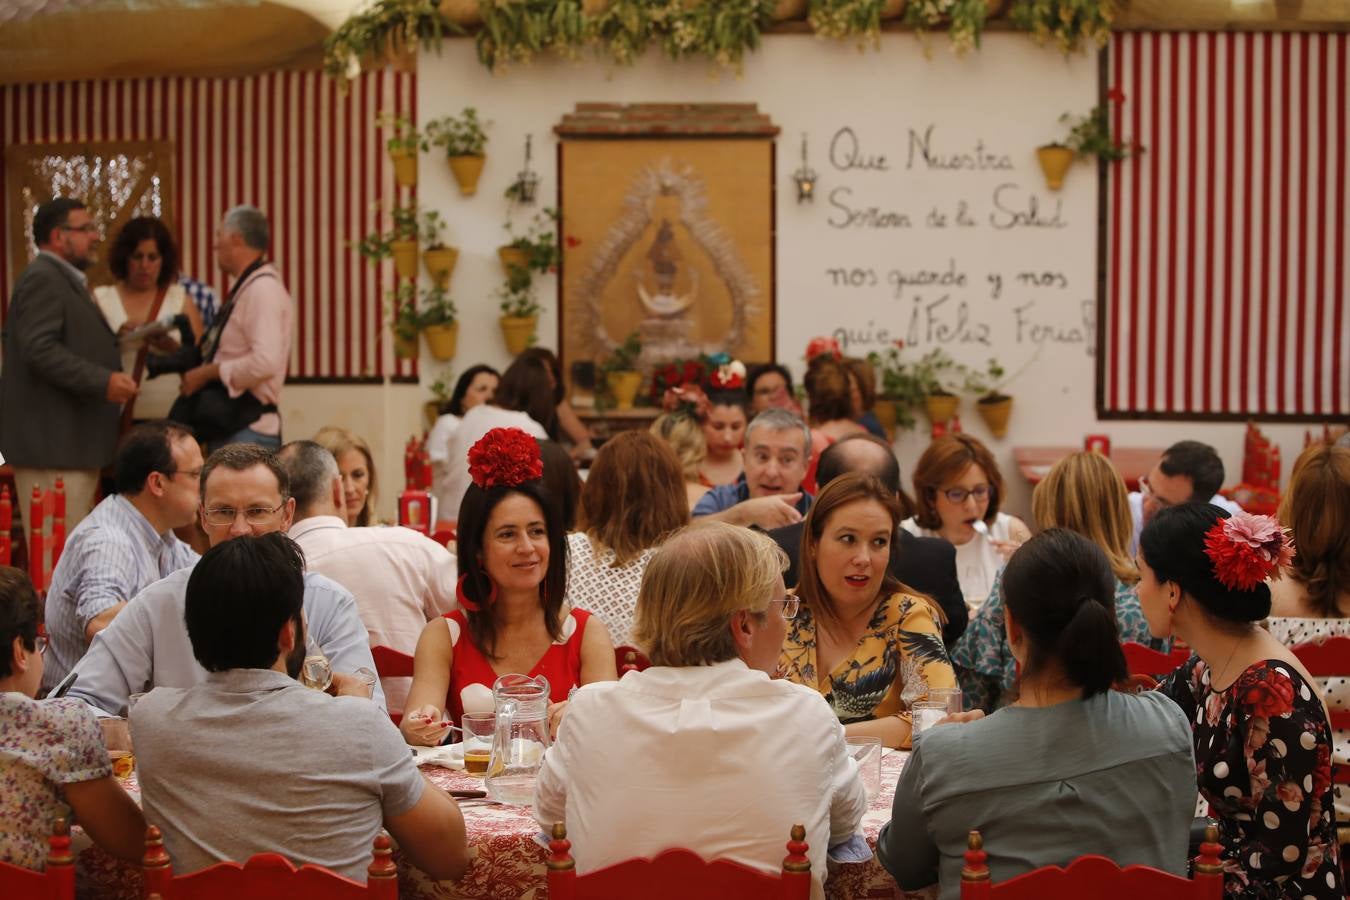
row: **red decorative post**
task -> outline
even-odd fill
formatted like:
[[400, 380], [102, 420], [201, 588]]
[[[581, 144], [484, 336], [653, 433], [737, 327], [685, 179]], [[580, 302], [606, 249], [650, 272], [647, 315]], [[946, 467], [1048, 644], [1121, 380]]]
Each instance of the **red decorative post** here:
[[142, 870], [145, 895], [157, 893], [167, 896], [173, 875], [169, 857], [163, 846], [162, 834], [157, 826], [152, 825], [147, 828], [146, 839], [146, 850], [142, 860]]
[[30, 523], [29, 574], [35, 588], [40, 594], [45, 591], [45, 560], [43, 531], [45, 527], [42, 490], [38, 487], [34, 486], [30, 503]]
[[982, 838], [978, 830], [971, 830], [968, 836], [968, 849], [964, 855], [966, 861], [961, 873], [960, 900], [987, 900], [990, 896], [992, 886], [990, 872], [987, 866], [987, 854], [983, 851]]
[[575, 862], [570, 855], [570, 842], [566, 838], [566, 829], [564, 823], [558, 822], [552, 826], [552, 838], [549, 843], [549, 855], [546, 863], [547, 869], [547, 880], [550, 900], [575, 900], [576, 884]]
[[0, 487], [0, 565], [11, 565], [12, 548], [11, 539], [13, 506], [8, 487]]
[[66, 503], [63, 480], [59, 475], [55, 481], [53, 493], [53, 523], [50, 548], [51, 556], [51, 570], [54, 572], [62, 552], [66, 535], [65, 525]]
[[47, 875], [52, 888], [52, 897], [74, 896], [75, 869], [68, 823], [65, 818], [57, 818], [54, 824], [53, 833], [49, 839], [49, 851], [47, 861]]
[[368, 874], [368, 885], [373, 887], [373, 896], [379, 900], [397, 900], [398, 894], [397, 868], [392, 859], [391, 840], [382, 830], [376, 837], [373, 844], [373, 859], [367, 870]]
[[805, 832], [803, 824], [794, 824], [790, 831], [790, 837], [786, 845], [788, 853], [783, 862], [781, 878], [782, 897], [810, 895], [811, 866], [807, 853], [810, 845], [805, 841]]
[[1224, 870], [1220, 855], [1223, 848], [1218, 842], [1218, 830], [1216, 825], [1208, 824], [1205, 830], [1204, 840], [1199, 847], [1199, 853], [1195, 860], [1193, 879], [1203, 886], [1203, 897], [1207, 900], [1221, 900], [1224, 888]]

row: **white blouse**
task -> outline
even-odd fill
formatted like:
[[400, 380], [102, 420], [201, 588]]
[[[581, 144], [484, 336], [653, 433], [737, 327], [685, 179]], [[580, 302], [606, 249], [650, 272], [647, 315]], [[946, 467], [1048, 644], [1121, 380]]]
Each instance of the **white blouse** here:
[[[177, 374], [164, 374], [152, 379], [143, 373], [134, 407], [133, 418], [138, 420], [164, 418], [179, 395], [182, 377]], [[114, 333], [128, 320], [120, 295], [114, 285], [96, 287], [92, 294]], [[174, 282], [168, 289], [156, 318], [182, 313], [189, 300], [183, 285]], [[129, 376], [133, 374], [137, 355], [145, 341], [124, 343], [118, 342], [122, 358], [122, 371]]]
[[648, 548], [622, 567], [614, 568], [615, 552], [607, 548], [597, 557], [588, 538], [582, 531], [568, 534], [568, 561], [567, 602], [570, 607], [588, 610], [605, 622], [615, 646], [633, 646], [632, 631], [638, 594], [645, 569], [656, 548]]
[[[967, 608], [973, 613], [983, 606], [990, 593], [996, 576], [1004, 563], [1003, 558], [994, 545], [993, 541], [1006, 542], [1011, 540], [1010, 528], [1014, 517], [999, 511], [986, 536], [977, 531], [971, 541], [961, 545], [955, 545], [956, 564], [959, 582]], [[912, 516], [901, 523], [901, 527], [915, 536], [941, 538], [937, 531], [920, 527]]]
[[444, 490], [436, 492], [440, 500], [437, 516], [441, 520], [457, 521], [460, 505], [471, 482], [468, 469], [468, 451], [478, 440], [495, 428], [519, 428], [539, 440], [547, 440], [547, 431], [525, 412], [507, 410], [488, 404], [480, 404], [467, 411], [450, 439], [447, 457], [447, 472]]

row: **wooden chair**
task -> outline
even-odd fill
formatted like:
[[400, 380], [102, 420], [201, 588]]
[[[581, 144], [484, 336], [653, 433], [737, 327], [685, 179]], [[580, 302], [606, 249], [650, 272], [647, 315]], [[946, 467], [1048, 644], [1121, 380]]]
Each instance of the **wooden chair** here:
[[627, 860], [581, 876], [576, 874], [564, 823], [554, 823], [546, 868], [549, 900], [616, 900], [639, 897], [649, 900], [686, 900], [693, 897], [734, 897], [740, 900], [808, 900], [811, 889], [811, 876], [804, 827], [798, 823], [792, 827], [780, 875], [775, 876], [726, 859], [707, 861], [687, 849], [668, 849], [654, 857]]
[[1191, 652], [1186, 648], [1175, 648], [1168, 653], [1163, 653], [1136, 642], [1126, 642], [1121, 645], [1126, 660], [1128, 672], [1131, 676], [1140, 675], [1157, 676], [1169, 674], [1189, 658]]
[[[386, 646], [374, 646], [371, 650], [377, 673], [381, 678], [390, 677], [412, 677], [414, 673], [414, 657]], [[390, 712], [390, 718], [397, 726], [401, 721], [401, 713]]]
[[1195, 863], [1193, 880], [1145, 866], [1134, 865], [1123, 868], [1104, 856], [1088, 855], [1077, 858], [1066, 867], [1045, 866], [996, 884], [992, 882], [981, 835], [975, 830], [970, 831], [960, 887], [960, 900], [1078, 900], [1089, 897], [1099, 900], [1133, 900], [1142, 896], [1154, 900], [1221, 900], [1224, 881], [1217, 827], [1209, 825]]
[[53, 832], [49, 838], [49, 848], [44, 873], [0, 861], [0, 897], [11, 898], [42, 898], [46, 900], [75, 900], [75, 871], [68, 822], [63, 818], [58, 818], [54, 821]]
[[142, 860], [143, 896], [147, 898], [157, 894], [164, 900], [346, 900], [398, 900], [397, 868], [393, 862], [390, 839], [382, 832], [374, 839], [372, 858], [365, 885], [318, 866], [305, 865], [297, 869], [287, 858], [275, 853], [255, 854], [246, 863], [223, 862], [188, 875], [174, 877], [159, 828], [152, 825], [147, 829], [146, 852]]
[[615, 647], [615, 656], [617, 673], [621, 677], [629, 671], [643, 671], [650, 667], [650, 660], [636, 647], [625, 645]]

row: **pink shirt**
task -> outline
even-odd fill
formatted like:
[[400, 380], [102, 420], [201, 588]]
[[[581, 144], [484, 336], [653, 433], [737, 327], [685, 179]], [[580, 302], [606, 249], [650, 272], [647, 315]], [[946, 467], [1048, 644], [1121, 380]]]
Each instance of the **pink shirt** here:
[[[412, 656], [425, 623], [456, 609], [457, 564], [454, 555], [440, 544], [417, 532], [401, 527], [347, 527], [342, 519], [332, 516], [316, 516], [296, 522], [287, 533], [304, 551], [307, 570], [324, 575], [349, 590], [355, 598], [360, 618], [369, 632], [370, 646], [386, 646]], [[381, 682], [390, 712], [402, 712], [411, 683], [410, 678], [383, 678]]]
[[[219, 377], [233, 399], [248, 390], [264, 404], [278, 403], [287, 370], [292, 342], [293, 318], [293, 301], [274, 266], [268, 263], [257, 269], [238, 290], [235, 307], [221, 335], [214, 361], [219, 364]], [[260, 434], [279, 435], [281, 423], [278, 413], [265, 413], [249, 427]]]

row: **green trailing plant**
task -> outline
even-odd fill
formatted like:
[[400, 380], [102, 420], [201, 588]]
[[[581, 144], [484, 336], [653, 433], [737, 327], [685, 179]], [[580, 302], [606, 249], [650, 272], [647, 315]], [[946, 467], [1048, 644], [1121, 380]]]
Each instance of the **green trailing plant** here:
[[811, 0], [809, 5], [808, 22], [818, 36], [839, 39], [858, 38], [860, 50], [869, 44], [878, 49], [882, 13], [886, 0]]
[[556, 226], [558, 214], [556, 209], [546, 208], [537, 212], [531, 220], [525, 233], [521, 235], [516, 234], [508, 222], [505, 227], [511, 239], [507, 245], [520, 250], [527, 255], [526, 275], [532, 278], [534, 273], [542, 274], [556, 271], [560, 258], [560, 251]]
[[880, 375], [881, 397], [895, 404], [897, 426], [906, 429], [913, 429], [918, 421], [915, 411], [923, 407], [926, 397], [933, 395], [948, 395], [953, 392], [947, 387], [959, 378], [969, 378], [969, 369], [954, 360], [944, 349], [938, 347], [930, 350], [913, 363], [902, 360], [904, 341], [897, 341], [883, 352], [870, 352], [867, 358]]
[[368, 68], [388, 50], [391, 41], [406, 47], [422, 46], [439, 52], [442, 38], [448, 34], [463, 33], [463, 29], [447, 20], [440, 12], [438, 0], [377, 0], [347, 18], [324, 41], [324, 70], [345, 89], [350, 80], [359, 76], [363, 68]]
[[422, 214], [422, 221], [417, 233], [424, 248], [428, 250], [440, 249], [446, 247], [443, 236], [447, 224], [441, 217], [438, 211], [430, 210]]
[[775, 3], [771, 0], [708, 0], [695, 4], [687, 4], [679, 0], [666, 0], [662, 46], [669, 57], [676, 60], [692, 56], [705, 56], [721, 68], [734, 67], [739, 70], [746, 52], [758, 49], [763, 31], [771, 25]]
[[951, 49], [959, 55], [979, 46], [987, 15], [987, 6], [985, 0], [908, 0], [904, 8], [903, 21], [914, 28], [921, 40], [926, 30], [946, 25]]
[[415, 154], [429, 149], [429, 142], [416, 128], [411, 119], [404, 115], [387, 112], [382, 112], [376, 117], [377, 124], [389, 130], [391, 136], [386, 139], [386, 147], [389, 152], [403, 151]]
[[460, 116], [449, 115], [429, 122], [424, 129], [431, 144], [442, 147], [448, 157], [459, 156], [480, 156], [484, 155], [487, 138], [485, 127], [491, 123], [479, 121], [475, 107], [465, 107]]
[[[418, 213], [416, 206], [395, 206], [391, 209], [392, 229], [387, 232], [373, 232], [363, 237], [354, 247], [363, 258], [374, 261], [389, 257], [392, 253], [392, 245], [394, 241], [405, 240], [417, 240], [419, 236]], [[379, 211], [381, 204], [376, 204], [374, 208]]]
[[512, 267], [503, 285], [497, 290], [496, 295], [500, 303], [501, 312], [505, 316], [521, 318], [537, 316], [542, 310], [536, 299], [534, 286], [528, 270]]
[[445, 289], [434, 286], [422, 292], [420, 303], [420, 312], [418, 316], [418, 324], [420, 328], [439, 325], [451, 325], [457, 321], [457, 308]]
[[990, 357], [984, 370], [967, 370], [963, 386], [964, 390], [977, 396], [982, 400], [994, 400], [1003, 399], [1007, 396], [1001, 392], [1004, 382], [1005, 371], [996, 358]]
[[[1085, 116], [1075, 117], [1068, 113], [1061, 115], [1060, 121], [1069, 126], [1069, 133], [1061, 145], [1073, 150], [1077, 156], [1093, 155], [1104, 161], [1115, 162], [1143, 152], [1143, 147], [1136, 142], [1125, 142], [1112, 136], [1110, 129], [1109, 110], [1106, 105], [1098, 105]], [[1113, 102], [1123, 102], [1123, 95], [1114, 89], [1110, 93]]]
[[642, 350], [642, 346], [639, 333], [635, 331], [629, 334], [600, 364], [598, 370], [603, 376], [612, 372], [629, 371], [636, 371], [638, 360]]
[[[652, 0], [611, 0], [609, 6], [596, 16], [587, 18], [588, 41], [594, 45], [597, 55], [608, 58], [621, 65], [631, 65], [657, 37], [658, 25], [652, 14]], [[661, 15], [664, 16], [664, 5], [658, 4], [661, 8]]]
[[1020, 30], [1029, 32], [1036, 41], [1043, 44], [1053, 42], [1067, 55], [1081, 49], [1086, 49], [1085, 44], [1094, 44], [1098, 47], [1106, 46], [1117, 5], [1115, 0], [1014, 0], [1009, 13], [1009, 20]]
[[452, 396], [455, 382], [453, 367], [447, 366], [440, 371], [435, 379], [428, 388], [436, 405], [442, 407], [449, 402]]
[[540, 52], [553, 51], [566, 58], [576, 57], [578, 48], [587, 43], [589, 30], [580, 0], [480, 0], [479, 6], [483, 24], [475, 39], [479, 61], [490, 70], [512, 63], [528, 63]]
[[390, 306], [390, 321], [393, 334], [400, 340], [407, 342], [416, 342], [423, 324], [416, 303], [416, 289], [413, 283], [409, 282], [400, 285], [396, 290], [388, 292], [387, 296]]

